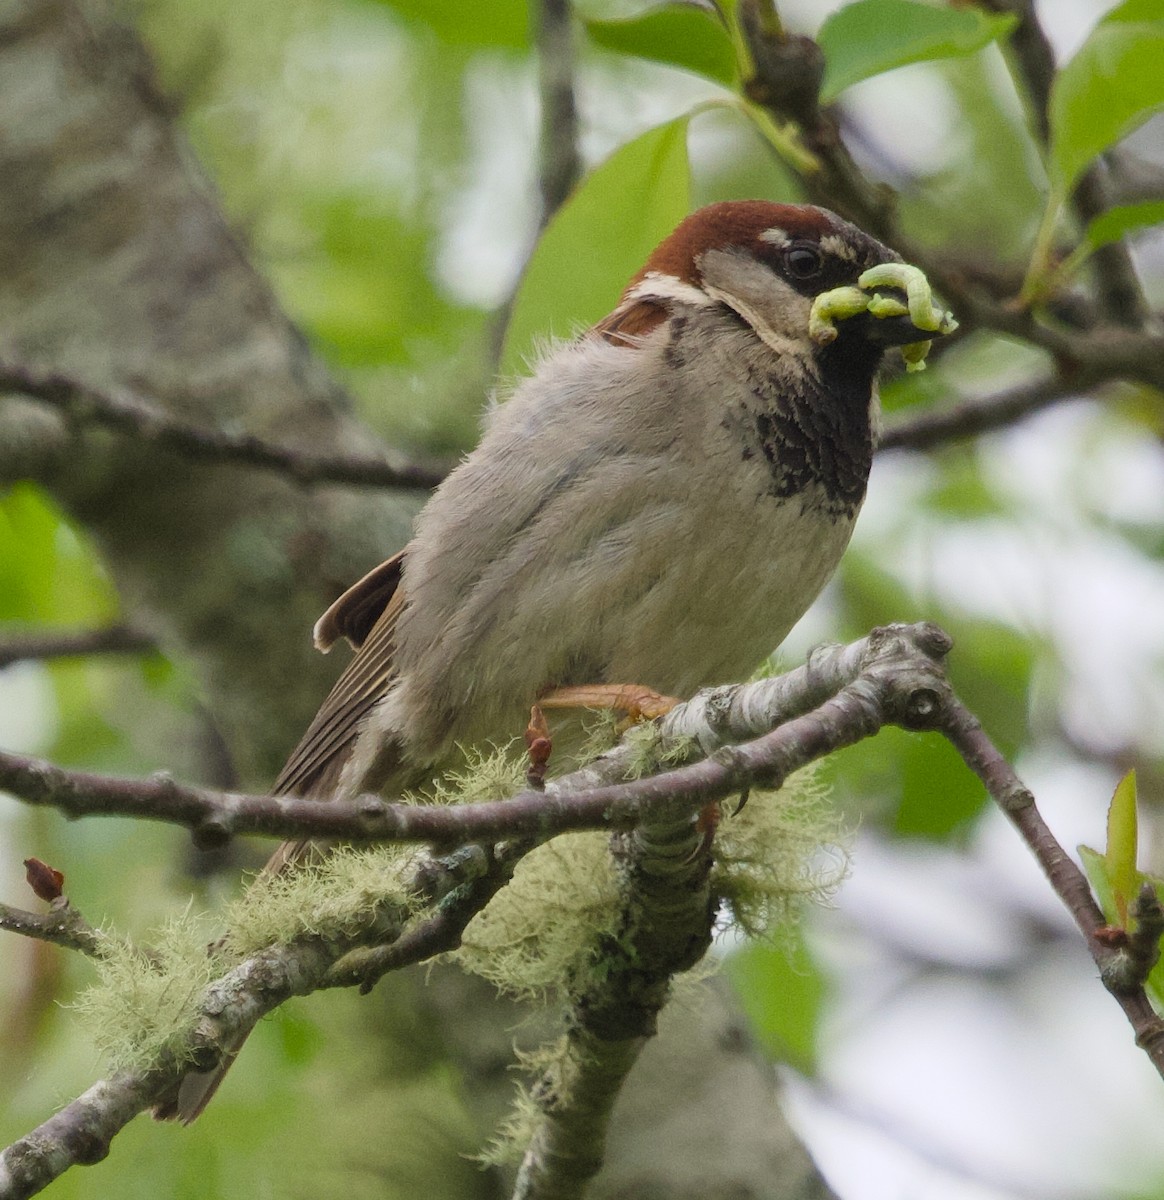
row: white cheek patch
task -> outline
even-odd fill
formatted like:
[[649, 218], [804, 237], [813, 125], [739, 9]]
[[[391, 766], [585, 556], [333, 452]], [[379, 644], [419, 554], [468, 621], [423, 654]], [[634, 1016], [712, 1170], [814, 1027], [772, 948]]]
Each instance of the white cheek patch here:
[[709, 307], [712, 301], [706, 291], [683, 281], [672, 275], [652, 271], [647, 273], [641, 281], [628, 290], [624, 300], [654, 299], [672, 300], [696, 307]]
[[803, 341], [776, 331], [747, 301], [711, 285], [706, 285], [707, 294], [736, 312], [762, 341], [779, 355], [787, 357], [797, 357], [812, 362], [811, 350], [804, 345]]

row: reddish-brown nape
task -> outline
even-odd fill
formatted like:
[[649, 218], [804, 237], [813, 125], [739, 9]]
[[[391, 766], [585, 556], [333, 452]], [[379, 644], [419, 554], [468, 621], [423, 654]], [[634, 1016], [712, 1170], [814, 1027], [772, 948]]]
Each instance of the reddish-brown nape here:
[[699, 209], [684, 220], [653, 252], [638, 274], [631, 281], [631, 288], [652, 273], [672, 276], [683, 282], [698, 286], [700, 281], [695, 260], [707, 250], [740, 245], [762, 258], [772, 251], [772, 244], [759, 236], [772, 228], [783, 230], [791, 238], [816, 239], [834, 230], [833, 223], [828, 214], [812, 206], [785, 205], [762, 200], [718, 202]]
[[[658, 297], [650, 295], [649, 280], [654, 277], [671, 278], [685, 285], [697, 287], [701, 284], [696, 260], [708, 250], [740, 245], [762, 260], [778, 254], [778, 246], [760, 236], [768, 230], [780, 229], [791, 239], [817, 239], [835, 229], [828, 213], [814, 207], [779, 204], [761, 200], [719, 202], [703, 207], [683, 220], [670, 235], [659, 244], [637, 274], [630, 281], [619, 306], [591, 331], [614, 345], [636, 347], [643, 337], [668, 319], [668, 292], [662, 288]], [[649, 285], [638, 295], [630, 294], [645, 282]]]

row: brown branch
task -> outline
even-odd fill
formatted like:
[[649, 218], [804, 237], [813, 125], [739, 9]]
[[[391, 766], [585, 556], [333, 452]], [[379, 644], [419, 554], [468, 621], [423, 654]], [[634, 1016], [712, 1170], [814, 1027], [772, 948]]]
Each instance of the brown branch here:
[[883, 431], [878, 444], [878, 450], [906, 449], [922, 450], [972, 437], [1014, 424], [1019, 420], [1067, 399], [1077, 398], [1083, 389], [1079, 383], [1052, 376], [994, 394], [941, 407], [914, 412], [893, 422]]
[[65, 897], [53, 901], [49, 913], [39, 914], [0, 903], [0, 929], [72, 949], [93, 957], [100, 957], [104, 951], [106, 936], [90, 925]]
[[153, 640], [145, 633], [125, 624], [115, 624], [103, 628], [84, 630], [41, 631], [8, 635], [0, 640], [0, 669], [21, 661], [79, 657], [106, 654], [143, 654], [155, 652], [157, 648]]
[[[145, 779], [119, 778], [69, 770], [30, 756], [0, 751], [0, 786], [28, 804], [55, 808], [70, 816], [126, 816], [186, 825], [201, 845], [217, 845], [235, 833], [366, 842], [393, 840], [450, 845], [518, 837], [546, 838], [566, 830], [627, 828], [638, 821], [681, 818], [753, 781], [775, 784], [795, 768], [877, 731], [882, 720], [864, 700], [869, 682], [909, 658], [939, 660], [948, 643], [935, 626], [889, 626], [850, 646], [821, 648], [807, 666], [783, 678], [706, 692], [674, 710], [663, 724], [663, 734], [695, 737], [711, 757], [650, 778], [612, 783], [605, 780], [621, 777], [623, 756], [605, 756], [597, 765], [501, 802], [448, 806], [389, 803], [371, 794], [347, 803], [227, 792], [180, 783], [164, 774]], [[755, 739], [732, 747], [723, 744], [746, 736]]]
[[578, 120], [574, 87], [575, 52], [569, 0], [541, 0], [533, 6], [537, 15], [537, 42], [541, 120], [539, 156], [539, 187], [541, 198], [540, 225], [545, 225], [571, 192], [580, 174], [581, 164], [578, 148]]
[[[1016, 15], [1018, 22], [1009, 39], [1013, 74], [1017, 74], [1027, 94], [1036, 136], [1045, 148], [1050, 138], [1049, 103], [1056, 70], [1054, 51], [1039, 20], [1034, 0], [984, 0], [984, 6], [994, 11]], [[1148, 308], [1127, 247], [1121, 242], [1113, 242], [1095, 251], [1097, 285], [1102, 304], [1110, 318], [1118, 324], [1133, 328], [1142, 328], [1148, 314]], [[1102, 168], [1094, 162], [1083, 171], [1072, 195], [1072, 205], [1084, 226], [1111, 206]]]
[[816, 161], [816, 169], [800, 173], [801, 181], [812, 201], [829, 206], [889, 243], [901, 244], [896, 222], [896, 197], [890, 187], [870, 181], [849, 153], [834, 117], [819, 106], [819, 91], [825, 64], [820, 48], [811, 38], [787, 33], [775, 16], [773, 0], [741, 0], [738, 10], [741, 28], [751, 54], [754, 76], [743, 83], [746, 97], [768, 109], [781, 123], [791, 121], [799, 127], [802, 142]]
[[1143, 1049], [1159, 1073], [1164, 1077], [1164, 1022], [1154, 1012], [1141, 984], [1129, 982], [1124, 967], [1125, 951], [1108, 943], [1100, 932], [1107, 925], [1082, 872], [1054, 836], [1037, 809], [1033, 796], [985, 733], [977, 719], [950, 693], [945, 699], [935, 726], [952, 744], [972, 771], [981, 779], [993, 799], [1018, 830], [1083, 935], [1104, 985], [1120, 1006], [1136, 1034], [1136, 1043]]
[[278, 445], [251, 434], [233, 434], [184, 422], [127, 389], [102, 391], [61, 373], [10, 363], [0, 363], [0, 392], [17, 393], [51, 405], [65, 413], [70, 420], [83, 424], [94, 424], [141, 439], [194, 460], [236, 464], [281, 472], [302, 486], [330, 484], [374, 488], [434, 488], [445, 475], [445, 469], [415, 464], [394, 465], [385, 460], [355, 457], [339, 454], [313, 454]]

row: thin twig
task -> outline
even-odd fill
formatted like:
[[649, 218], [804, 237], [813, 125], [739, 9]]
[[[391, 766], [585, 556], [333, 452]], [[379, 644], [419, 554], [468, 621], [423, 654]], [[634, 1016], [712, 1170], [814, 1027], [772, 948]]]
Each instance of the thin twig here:
[[[1018, 22], [1008, 41], [1016, 72], [1027, 93], [1035, 134], [1045, 148], [1050, 140], [1049, 104], [1056, 68], [1054, 50], [1040, 22], [1033, 0], [983, 0], [986, 7], [996, 12], [1016, 15]], [[1115, 323], [1133, 328], [1142, 327], [1149, 311], [1127, 247], [1118, 240], [1095, 251], [1097, 289], [1106, 312]], [[1101, 166], [1094, 162], [1083, 171], [1073, 193], [1072, 205], [1084, 226], [1111, 206]]]
[[104, 953], [107, 937], [90, 925], [66, 899], [62, 897], [52, 903], [49, 913], [39, 914], [0, 903], [0, 929], [72, 949], [93, 957], [99, 957]]
[[156, 644], [147, 634], [126, 624], [116, 624], [102, 628], [83, 630], [57, 630], [10, 634], [0, 639], [0, 669], [21, 661], [79, 657], [107, 654], [144, 654], [156, 651]]
[[1123, 971], [1123, 952], [1109, 944], [1100, 932], [1107, 924], [1082, 872], [1053, 835], [1036, 806], [1033, 796], [985, 733], [977, 719], [951, 694], [943, 705], [937, 726], [987, 788], [989, 793], [1021, 835], [1083, 935], [1105, 985], [1124, 1012], [1135, 1033], [1137, 1044], [1143, 1049], [1159, 1073], [1164, 1077], [1164, 1022], [1154, 1012], [1142, 986], [1131, 986]]
[[581, 164], [578, 148], [578, 121], [574, 84], [575, 49], [569, 0], [540, 0], [534, 7], [537, 14], [537, 42], [541, 120], [539, 156], [539, 186], [541, 198], [540, 225], [544, 227], [572, 190], [580, 174]]
[[883, 432], [878, 444], [878, 450], [904, 449], [923, 450], [972, 437], [997, 429], [1009, 427], [1021, 419], [1067, 399], [1076, 398], [1086, 389], [1077, 383], [1053, 376], [974, 400], [968, 400], [942, 407], [913, 412], [889, 425]]
[[59, 408], [73, 421], [104, 426], [148, 441], [195, 460], [240, 464], [260, 469], [279, 471], [303, 486], [335, 484], [357, 487], [387, 488], [400, 487], [431, 489], [446, 475], [446, 469], [414, 464], [394, 465], [385, 460], [332, 454], [315, 454], [278, 445], [251, 434], [233, 434], [184, 422], [127, 389], [99, 390], [61, 373], [10, 363], [0, 363], [0, 392], [19, 393]]

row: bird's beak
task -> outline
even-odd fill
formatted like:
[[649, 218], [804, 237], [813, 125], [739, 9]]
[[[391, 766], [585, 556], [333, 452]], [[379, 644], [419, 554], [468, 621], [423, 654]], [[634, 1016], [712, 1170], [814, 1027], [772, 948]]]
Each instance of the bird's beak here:
[[888, 348], [923, 341], [928, 341], [951, 332], [947, 327], [934, 330], [923, 329], [915, 325], [908, 312], [898, 315], [878, 317], [867, 311], [847, 320], [841, 327], [842, 331], [847, 329], [873, 343]]
[[858, 333], [871, 343], [883, 347], [902, 346], [908, 369], [921, 370], [932, 338], [952, 333], [958, 326], [950, 313], [936, 305], [927, 278], [918, 268], [899, 262], [881, 263], [864, 272], [854, 286], [841, 287], [819, 294], [813, 302], [809, 324], [810, 337], [820, 345], [827, 345], [837, 337], [839, 332]]

